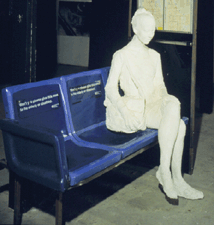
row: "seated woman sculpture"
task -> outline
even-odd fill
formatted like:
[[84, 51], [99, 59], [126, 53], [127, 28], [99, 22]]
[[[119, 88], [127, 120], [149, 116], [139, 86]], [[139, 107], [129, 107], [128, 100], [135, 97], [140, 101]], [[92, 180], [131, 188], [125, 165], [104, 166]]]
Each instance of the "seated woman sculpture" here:
[[[124, 47], [116, 52], [113, 56], [109, 77], [105, 88], [106, 96], [104, 103], [106, 107], [106, 122], [107, 128], [113, 131], [120, 132], [131, 133], [148, 128], [153, 128], [158, 129], [158, 137], [160, 148], [160, 165], [156, 174], [159, 184], [160, 189], [164, 192], [166, 198], [170, 204], [178, 205], [178, 197], [183, 197], [187, 199], [202, 199], [204, 196], [202, 192], [195, 189], [188, 185], [184, 180], [181, 173], [181, 169], [184, 140], [186, 129], [185, 123], [180, 119], [180, 101], [175, 97], [168, 94], [163, 78], [162, 72], [160, 55], [155, 50], [151, 49], [146, 46], [154, 36], [155, 30], [155, 20], [152, 14], [144, 9], [140, 8], [135, 13], [132, 19], [132, 27], [135, 35], [129, 43]], [[125, 92], [122, 97], [119, 92], [119, 86]]]

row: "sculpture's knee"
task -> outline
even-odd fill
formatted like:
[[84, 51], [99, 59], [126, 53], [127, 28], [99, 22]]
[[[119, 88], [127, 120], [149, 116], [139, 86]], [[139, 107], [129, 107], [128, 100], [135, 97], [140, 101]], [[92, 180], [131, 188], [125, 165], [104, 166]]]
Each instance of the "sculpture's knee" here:
[[178, 101], [176, 102], [170, 102], [169, 105], [170, 111], [174, 114], [180, 113], [180, 102]]
[[163, 105], [165, 105], [164, 110], [165, 114], [166, 114], [171, 117], [171, 116], [175, 117], [174, 116], [178, 117], [179, 116], [180, 118], [180, 112], [181, 108], [179, 100], [173, 96], [170, 96], [170, 98], [165, 100], [165, 104]]

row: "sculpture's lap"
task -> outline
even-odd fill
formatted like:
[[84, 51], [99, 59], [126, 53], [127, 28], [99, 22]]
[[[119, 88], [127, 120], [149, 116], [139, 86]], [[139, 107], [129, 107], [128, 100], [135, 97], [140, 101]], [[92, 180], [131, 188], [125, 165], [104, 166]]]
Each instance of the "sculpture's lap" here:
[[156, 103], [156, 104], [147, 107], [145, 113], [146, 122], [146, 126], [149, 128], [158, 129], [160, 124], [161, 118], [162, 120], [161, 104], [162, 101], [161, 100], [157, 102]]
[[124, 102], [128, 110], [126, 116], [130, 117], [134, 117], [138, 122], [139, 126], [137, 130], [136, 131], [129, 129], [125, 121], [127, 121], [121, 115], [117, 108], [115, 107], [111, 104], [108, 105], [106, 113], [106, 122], [108, 129], [119, 132], [132, 133], [137, 131], [138, 130], [145, 130], [146, 127], [151, 128], [158, 129], [163, 116], [169, 116], [168, 112], [169, 110], [167, 109], [174, 110], [178, 110], [180, 106], [180, 103], [176, 97], [169, 95], [164, 96], [164, 97], [150, 103], [146, 104], [145, 105], [145, 112], [144, 109], [144, 101], [140, 100], [136, 102], [136, 98], [123, 97]]

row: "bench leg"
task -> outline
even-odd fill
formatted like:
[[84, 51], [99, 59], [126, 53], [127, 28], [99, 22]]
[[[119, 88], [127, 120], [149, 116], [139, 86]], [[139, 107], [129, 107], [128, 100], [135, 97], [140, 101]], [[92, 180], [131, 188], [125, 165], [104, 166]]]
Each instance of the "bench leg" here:
[[14, 200], [15, 192], [14, 194], [15, 188], [15, 176], [14, 171], [13, 173], [10, 169], [9, 172], [9, 204], [8, 206], [12, 209], [14, 209]]
[[64, 225], [65, 223], [63, 219], [63, 193], [61, 192], [59, 192], [57, 198], [56, 197], [55, 213], [56, 225]]
[[22, 218], [21, 209], [21, 184], [19, 176], [18, 176], [14, 174], [15, 177], [14, 182], [14, 187], [15, 185], [14, 190], [14, 224], [16, 225], [20, 225], [21, 223]]

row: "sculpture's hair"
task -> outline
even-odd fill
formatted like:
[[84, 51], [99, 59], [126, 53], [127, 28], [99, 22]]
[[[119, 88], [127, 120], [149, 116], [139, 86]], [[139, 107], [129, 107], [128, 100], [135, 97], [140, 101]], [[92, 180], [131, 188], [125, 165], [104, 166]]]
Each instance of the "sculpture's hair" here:
[[137, 26], [137, 22], [140, 16], [147, 16], [153, 18], [155, 20], [153, 15], [148, 11], [144, 8], [141, 8], [137, 9], [133, 17], [132, 18], [131, 23], [133, 27], [136, 27]]

